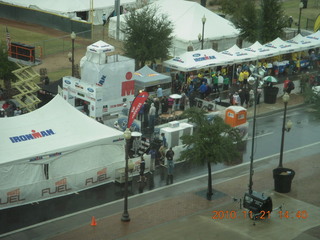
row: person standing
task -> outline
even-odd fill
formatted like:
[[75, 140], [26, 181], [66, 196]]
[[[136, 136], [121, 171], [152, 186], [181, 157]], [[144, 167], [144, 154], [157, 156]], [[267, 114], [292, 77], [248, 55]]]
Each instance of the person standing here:
[[149, 110], [149, 127], [152, 132], [153, 132], [155, 123], [156, 109], [153, 102], [152, 104], [151, 102], [151, 106]]
[[169, 147], [171, 148], [167, 151], [166, 155], [167, 163], [167, 185], [168, 185], [170, 181], [170, 184], [174, 183], [173, 182], [173, 176], [174, 164], [173, 160], [174, 154], [174, 150], [173, 152], [172, 147]]
[[161, 113], [164, 114], [168, 112], [168, 100], [166, 96], [164, 96], [161, 100]]
[[162, 145], [166, 147], [167, 147], [167, 141], [164, 133], [161, 133], [162, 141]]
[[187, 97], [185, 93], [182, 93], [181, 95], [179, 107], [181, 111], [184, 111], [187, 104]]
[[174, 104], [174, 99], [170, 97], [168, 99], [168, 113], [171, 114], [172, 113], [172, 109]]
[[129, 110], [127, 106], [127, 104], [123, 104], [122, 115], [127, 116], [128, 116]]
[[238, 106], [241, 104], [240, 96], [239, 96], [238, 92], [235, 92], [232, 97], [233, 101], [232, 102], [233, 105]]
[[286, 93], [290, 94], [291, 92], [294, 88], [294, 83], [287, 77], [285, 81], [284, 82], [283, 88]]
[[229, 89], [229, 80], [228, 76], [225, 76], [223, 80], [223, 90], [225, 91]]
[[145, 167], [145, 160], [143, 156], [141, 156], [140, 165], [140, 170], [139, 174], [140, 178], [139, 178], [138, 182], [146, 182], [147, 179], [146, 178], [144, 175]]
[[163, 90], [159, 84], [156, 92], [157, 93], [157, 97], [160, 101], [163, 96]]
[[159, 114], [160, 106], [160, 102], [158, 98], [155, 98], [154, 101], [154, 105], [156, 109], [155, 118], [158, 118]]
[[218, 74], [213, 73], [215, 74], [212, 74], [213, 91], [215, 93], [219, 92], [219, 79], [217, 75]]
[[107, 21], [106, 14], [103, 14], [102, 18], [103, 24], [104, 27]]
[[149, 152], [150, 156], [150, 171], [152, 174], [155, 170], [155, 164], [156, 154], [156, 150], [153, 148], [151, 148]]
[[207, 87], [205, 82], [202, 82], [202, 84], [199, 88], [198, 91], [199, 89], [200, 94], [200, 98], [203, 99], [205, 98], [206, 90], [207, 92]]

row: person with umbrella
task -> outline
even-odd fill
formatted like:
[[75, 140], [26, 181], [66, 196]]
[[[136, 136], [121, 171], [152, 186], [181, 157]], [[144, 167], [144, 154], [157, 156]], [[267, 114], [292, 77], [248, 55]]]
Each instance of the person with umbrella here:
[[275, 77], [271, 76], [267, 76], [262, 79], [267, 83], [267, 86], [272, 87], [274, 83], [277, 83], [278, 81]]

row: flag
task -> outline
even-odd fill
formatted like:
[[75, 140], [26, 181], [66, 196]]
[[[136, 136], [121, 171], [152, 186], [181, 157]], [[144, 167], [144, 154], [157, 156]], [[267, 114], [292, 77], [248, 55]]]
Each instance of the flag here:
[[10, 46], [11, 42], [10, 34], [7, 27], [6, 28], [6, 39], [8, 52], [10, 50]]
[[127, 128], [130, 128], [139, 111], [143, 105], [144, 103], [147, 99], [149, 95], [148, 92], [141, 92], [140, 94], [136, 96], [131, 105], [128, 118]]

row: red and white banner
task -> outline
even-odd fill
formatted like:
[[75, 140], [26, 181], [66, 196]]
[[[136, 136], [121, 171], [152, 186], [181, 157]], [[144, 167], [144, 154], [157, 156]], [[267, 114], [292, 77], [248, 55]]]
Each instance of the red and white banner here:
[[127, 128], [130, 128], [139, 111], [143, 105], [144, 103], [147, 99], [149, 95], [148, 92], [141, 92], [140, 94], [136, 96], [131, 105], [131, 106], [128, 117], [128, 121]]

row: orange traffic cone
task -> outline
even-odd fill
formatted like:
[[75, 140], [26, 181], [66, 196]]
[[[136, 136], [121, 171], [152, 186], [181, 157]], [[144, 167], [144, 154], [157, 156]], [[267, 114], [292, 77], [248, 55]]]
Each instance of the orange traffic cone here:
[[96, 226], [97, 224], [94, 216], [92, 216], [91, 226]]

